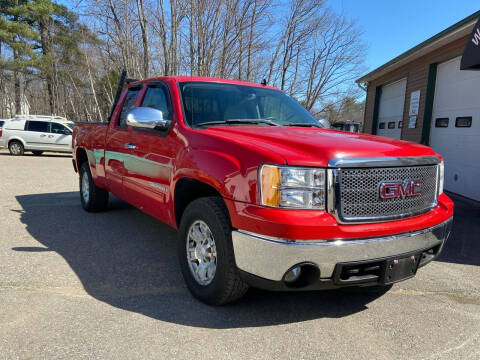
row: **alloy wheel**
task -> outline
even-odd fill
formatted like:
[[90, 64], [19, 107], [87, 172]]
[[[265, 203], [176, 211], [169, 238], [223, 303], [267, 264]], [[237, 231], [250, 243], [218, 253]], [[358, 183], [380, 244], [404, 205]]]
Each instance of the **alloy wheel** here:
[[81, 187], [81, 191], [82, 197], [85, 203], [88, 203], [89, 199], [89, 180], [87, 172], [83, 172], [82, 176]]
[[186, 248], [187, 259], [189, 268], [193, 276], [197, 283], [204, 286], [208, 285], [213, 281], [216, 272], [217, 258], [216, 247], [212, 232], [207, 224], [203, 221], [197, 220], [190, 226], [187, 237]]

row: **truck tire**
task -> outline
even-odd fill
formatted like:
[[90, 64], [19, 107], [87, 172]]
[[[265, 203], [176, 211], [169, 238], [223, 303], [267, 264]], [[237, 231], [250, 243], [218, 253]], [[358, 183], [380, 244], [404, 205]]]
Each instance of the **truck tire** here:
[[8, 147], [11, 155], [16, 156], [20, 156], [24, 154], [24, 147], [22, 143], [21, 142], [16, 140], [12, 140], [9, 144]]
[[107, 209], [108, 203], [109, 194], [106, 190], [96, 186], [93, 180], [90, 170], [88, 162], [83, 162], [80, 167], [79, 179], [80, 195], [81, 202], [83, 209], [89, 212], [97, 212], [102, 211]]
[[39, 156], [43, 154], [43, 151], [32, 151], [33, 155], [35, 156]]
[[187, 286], [194, 297], [210, 305], [222, 305], [233, 301], [243, 296], [248, 289], [248, 285], [240, 278], [235, 260], [231, 236], [231, 225], [225, 205], [222, 199], [217, 197], [205, 197], [195, 200], [187, 206], [181, 220], [178, 234], [177, 251], [182, 273]]

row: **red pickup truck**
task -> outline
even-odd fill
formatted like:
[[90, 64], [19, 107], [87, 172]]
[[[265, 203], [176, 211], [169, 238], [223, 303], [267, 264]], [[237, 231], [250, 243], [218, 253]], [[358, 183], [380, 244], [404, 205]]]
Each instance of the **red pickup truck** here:
[[228, 80], [193, 77], [160, 77], [128, 83], [114, 106], [109, 124], [76, 124], [73, 134], [73, 166], [79, 174], [81, 204], [86, 211], [106, 210], [109, 192], [178, 230], [178, 257], [185, 282], [193, 295], [206, 303], [220, 305], [240, 298], [252, 286], [274, 290], [332, 289], [345, 286], [387, 285], [415, 276], [417, 269], [438, 256], [450, 232], [454, 204], [443, 192], [443, 162], [441, 156], [426, 146], [374, 136], [323, 129], [312, 115], [293, 99], [277, 89], [264, 85]]

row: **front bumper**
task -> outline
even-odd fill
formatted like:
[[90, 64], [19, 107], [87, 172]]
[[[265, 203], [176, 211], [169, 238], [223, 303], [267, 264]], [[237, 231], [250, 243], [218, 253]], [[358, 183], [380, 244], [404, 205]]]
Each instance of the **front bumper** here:
[[232, 232], [232, 238], [236, 263], [243, 274], [259, 279], [281, 283], [286, 272], [294, 266], [303, 263], [318, 268], [319, 272], [319, 279], [334, 281], [342, 267], [357, 263], [371, 263], [383, 261], [396, 256], [403, 256], [407, 254], [431, 254], [421, 262], [420, 266], [424, 265], [439, 254], [451, 230], [452, 217], [446, 221], [432, 227], [417, 231], [380, 237], [340, 240], [318, 240], [300, 241], [271, 237], [238, 230]]

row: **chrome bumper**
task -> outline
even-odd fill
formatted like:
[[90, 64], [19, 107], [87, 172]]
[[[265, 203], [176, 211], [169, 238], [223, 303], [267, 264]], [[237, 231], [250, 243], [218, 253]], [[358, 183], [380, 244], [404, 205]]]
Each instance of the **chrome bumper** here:
[[232, 232], [232, 238], [236, 263], [239, 269], [262, 278], [274, 281], [281, 281], [286, 271], [295, 265], [306, 262], [315, 264], [320, 269], [320, 278], [328, 278], [332, 277], [336, 264], [355, 261], [371, 260], [413, 252], [443, 244], [450, 231], [452, 218], [433, 227], [417, 231], [383, 237], [341, 240], [302, 240], [298, 241], [271, 237], [238, 230]]

